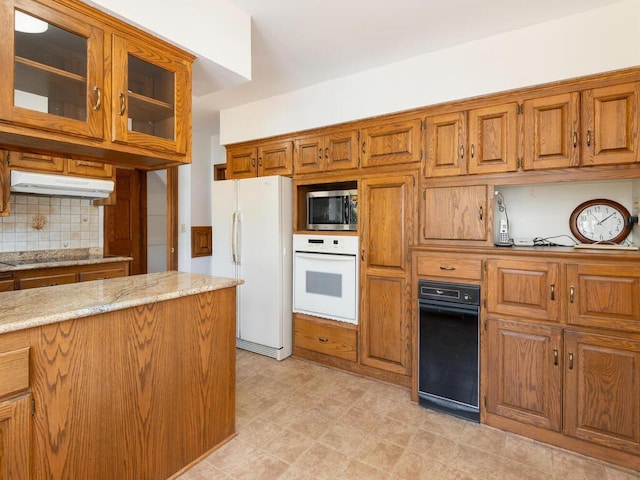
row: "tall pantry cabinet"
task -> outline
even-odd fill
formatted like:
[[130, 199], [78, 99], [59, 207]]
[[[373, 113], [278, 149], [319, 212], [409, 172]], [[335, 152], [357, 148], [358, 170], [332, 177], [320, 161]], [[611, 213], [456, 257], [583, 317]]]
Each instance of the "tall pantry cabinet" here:
[[364, 365], [403, 375], [411, 375], [411, 298], [409, 245], [413, 244], [413, 233], [415, 174], [364, 179], [360, 186], [359, 219], [361, 234], [361, 271], [360, 362]]

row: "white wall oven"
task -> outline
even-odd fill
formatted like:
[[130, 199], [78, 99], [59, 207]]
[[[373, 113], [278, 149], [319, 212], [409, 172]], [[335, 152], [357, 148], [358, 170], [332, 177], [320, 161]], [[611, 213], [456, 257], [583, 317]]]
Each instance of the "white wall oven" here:
[[354, 324], [358, 324], [358, 237], [352, 236], [313, 235], [301, 234], [293, 236], [294, 261], [293, 290], [293, 311]]

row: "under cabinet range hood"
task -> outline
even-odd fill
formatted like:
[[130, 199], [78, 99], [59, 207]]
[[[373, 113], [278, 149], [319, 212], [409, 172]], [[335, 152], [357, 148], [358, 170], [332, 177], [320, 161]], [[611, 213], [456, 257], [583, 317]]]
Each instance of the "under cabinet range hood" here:
[[11, 192], [18, 193], [26, 193], [55, 196], [78, 197], [92, 199], [99, 199], [106, 198], [114, 191], [114, 182], [110, 180], [105, 180], [59, 175], [45, 174], [13, 170], [11, 172]]

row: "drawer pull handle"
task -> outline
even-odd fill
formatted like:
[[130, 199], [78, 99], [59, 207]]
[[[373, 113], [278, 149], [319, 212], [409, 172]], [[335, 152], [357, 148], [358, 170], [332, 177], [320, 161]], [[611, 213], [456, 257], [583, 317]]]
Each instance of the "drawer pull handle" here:
[[362, 145], [362, 154], [365, 154], [366, 152], [366, 142], [363, 142]]
[[325, 149], [325, 158], [327, 158], [328, 160], [329, 156], [329, 149], [327, 146]]
[[471, 147], [471, 158], [474, 158], [475, 156], [475, 144], [472, 144]]
[[569, 368], [570, 370], [573, 369], [573, 363], [574, 357], [573, 353], [569, 353]]
[[559, 350], [555, 349], [553, 351], [554, 362], [554, 366], [557, 366], [558, 364], [558, 351]]
[[323, 343], [324, 343], [328, 342], [328, 338], [322, 337], [318, 337], [318, 340]]
[[573, 147], [576, 148], [577, 146], [578, 139], [577, 134], [577, 132], [573, 132]]
[[460, 158], [463, 159], [464, 159], [465, 149], [464, 145], [463, 144], [460, 148]]
[[591, 130], [587, 130], [586, 139], [587, 146], [590, 147], [591, 145], [591, 139], [592, 135]]
[[482, 220], [483, 220], [484, 213], [483, 208], [483, 206], [480, 206], [479, 209], [479, 219]]
[[555, 299], [555, 286], [556, 285], [552, 284], [550, 286], [550, 298], [553, 302]]
[[570, 299], [570, 303], [574, 303], [575, 291], [575, 289], [572, 285], [569, 290], [570, 290], [570, 296], [569, 294]]
[[447, 271], [453, 271], [457, 268], [454, 267], [448, 266], [442, 266], [442, 264], [439, 268], [442, 270]]

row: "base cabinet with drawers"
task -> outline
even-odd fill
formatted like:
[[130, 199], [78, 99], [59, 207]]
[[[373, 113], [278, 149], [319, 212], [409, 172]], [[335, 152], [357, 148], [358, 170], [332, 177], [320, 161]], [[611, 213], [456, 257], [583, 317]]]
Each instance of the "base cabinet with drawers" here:
[[116, 262], [58, 267], [53, 267], [19, 270], [13, 271], [11, 280], [8, 279], [4, 280], [0, 277], [0, 290], [1, 292], [5, 281], [7, 290], [18, 290], [66, 284], [87, 281], [129, 276], [129, 261], [116, 261]]
[[357, 326], [343, 322], [339, 322], [301, 314], [294, 314], [294, 344], [296, 347], [348, 361], [357, 362]]

